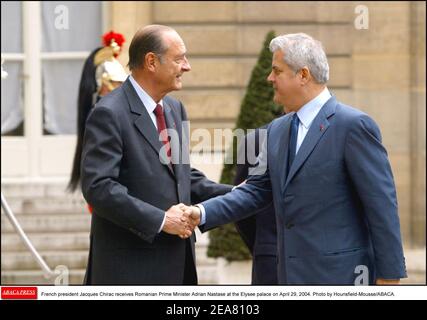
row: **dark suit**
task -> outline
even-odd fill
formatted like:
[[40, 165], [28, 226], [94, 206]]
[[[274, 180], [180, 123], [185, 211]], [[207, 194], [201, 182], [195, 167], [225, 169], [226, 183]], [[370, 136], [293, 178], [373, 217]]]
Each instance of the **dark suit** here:
[[[180, 203], [188, 204], [229, 192], [232, 187], [217, 184], [209, 180], [200, 172], [183, 163], [171, 165], [162, 164], [159, 159], [159, 152], [162, 147], [158, 132], [128, 78], [121, 86], [99, 101], [89, 116], [86, 125], [82, 158], [82, 189], [84, 197], [93, 208], [90, 241], [90, 250], [86, 278], [86, 283], [115, 285], [126, 284], [138, 285], [145, 284], [197, 284], [194, 246], [195, 238], [194, 234], [187, 240], [162, 232], [158, 233], [164, 218], [164, 212], [173, 205]], [[170, 97], [163, 97], [163, 104], [167, 127], [177, 129], [179, 141], [171, 140], [172, 158], [177, 159], [175, 152], [184, 143], [182, 158], [188, 158], [188, 143], [183, 137], [189, 132], [182, 132], [182, 124], [187, 118], [184, 108], [180, 102]]]
[[381, 142], [381, 135], [378, 127], [370, 117], [360, 111], [338, 102], [331, 96], [315, 117], [286, 176], [288, 146], [292, 113], [275, 120], [269, 125], [267, 141], [261, 152], [260, 163], [266, 170], [261, 174], [251, 176], [245, 185], [224, 196], [218, 197], [202, 203], [206, 211], [206, 224], [201, 228], [205, 231], [216, 226], [241, 219], [273, 200], [276, 212], [278, 239], [278, 279], [280, 284], [352, 284], [364, 274], [372, 285], [377, 278], [396, 279], [407, 277], [401, 239], [395, 187], [386, 151]]
[[[278, 283], [277, 276], [277, 237], [276, 218], [274, 212], [274, 206], [272, 202], [266, 207], [258, 210], [254, 215], [236, 222], [236, 229], [244, 241], [252, 255], [253, 260], [252, 271], [252, 284], [257, 285], [273, 285]], [[254, 164], [252, 159], [248, 159], [251, 155], [258, 156], [260, 147], [263, 142], [265, 137], [259, 134], [261, 130], [257, 129], [249, 134], [242, 141], [238, 151], [238, 159], [244, 152], [245, 163], [236, 165], [236, 175], [234, 181], [235, 186], [241, 183], [248, 177], [248, 169]], [[264, 126], [259, 129], [266, 130], [267, 126]]]

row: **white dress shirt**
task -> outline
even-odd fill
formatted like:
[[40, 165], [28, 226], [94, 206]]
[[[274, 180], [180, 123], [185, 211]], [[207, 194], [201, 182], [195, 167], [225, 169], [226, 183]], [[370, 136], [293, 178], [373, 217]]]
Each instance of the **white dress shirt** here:
[[[157, 123], [156, 116], [154, 112], [155, 107], [156, 108], [157, 104], [149, 94], [138, 84], [134, 78], [130, 74], [129, 79], [130, 81], [137, 93], [139, 97], [146, 109], [156, 129], [157, 129]], [[162, 107], [163, 109], [163, 100], [160, 100], [159, 103]]]
[[331, 96], [329, 91], [326, 86], [325, 88], [320, 94], [300, 108], [300, 110], [296, 113], [299, 119], [299, 123], [297, 139], [296, 150], [296, 155], [314, 119], [317, 115], [321, 109], [324, 104], [328, 101]]

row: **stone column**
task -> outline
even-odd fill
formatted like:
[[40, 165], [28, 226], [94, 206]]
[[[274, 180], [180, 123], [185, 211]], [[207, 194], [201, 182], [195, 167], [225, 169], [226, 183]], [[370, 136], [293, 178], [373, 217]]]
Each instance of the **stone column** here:
[[[382, 134], [382, 141], [388, 152], [397, 189], [399, 212], [404, 245], [408, 246], [411, 242], [412, 219], [411, 214], [411, 166], [411, 115], [412, 109], [410, 95], [410, 29], [410, 10], [411, 4], [406, 2], [353, 2], [354, 6], [353, 13], [357, 5], [362, 4], [369, 10], [369, 29], [357, 29], [353, 26], [353, 89], [355, 106], [370, 115], [379, 126]], [[355, 20], [359, 14], [354, 13]]]
[[123, 34], [126, 40], [120, 56], [119, 55], [119, 60], [123, 66], [126, 66], [128, 62], [128, 50], [133, 36], [138, 28], [152, 23], [152, 5], [150, 1], [114, 1], [110, 3], [110, 8], [111, 26], [115, 31]]
[[421, 2], [411, 2], [410, 7], [410, 37], [411, 67], [410, 90], [411, 112], [411, 123], [410, 127], [411, 131], [411, 231], [412, 245], [416, 247], [425, 247], [426, 231], [426, 145], [426, 72], [426, 52], [425, 35], [426, 22], [425, 18], [426, 10], [425, 3]]

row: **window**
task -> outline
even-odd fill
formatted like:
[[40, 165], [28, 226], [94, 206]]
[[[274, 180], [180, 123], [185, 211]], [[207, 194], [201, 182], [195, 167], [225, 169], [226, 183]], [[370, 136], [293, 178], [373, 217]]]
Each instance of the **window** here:
[[23, 63], [24, 57], [22, 39], [22, 4], [19, 2], [1, 2], [1, 50], [3, 59], [3, 53], [7, 53], [8, 57], [3, 66], [8, 74], [7, 80], [2, 78], [1, 85], [1, 134], [6, 135], [23, 136]]
[[3, 66], [8, 75], [7, 79], [1, 81], [1, 159], [2, 181], [28, 181], [67, 180], [70, 173], [76, 140], [77, 106], [78, 87], [84, 61], [95, 48], [101, 45], [101, 36], [109, 28], [102, 28], [109, 4], [102, 2], [38, 2], [34, 1], [24, 2], [1, 1], [1, 56], [5, 61]]
[[[24, 117], [26, 107], [41, 109], [43, 122], [43, 133], [48, 135], [67, 134], [76, 134], [78, 86], [84, 61], [93, 49], [101, 45], [102, 25], [102, 2], [90, 1], [86, 2], [78, 1], [65, 2], [61, 1], [43, 2], [37, 4], [38, 12], [32, 12], [23, 19], [23, 8], [27, 3], [6, 1], [1, 3], [1, 46], [2, 56], [5, 60], [4, 68], [8, 74], [7, 80], [2, 80], [1, 111], [1, 135], [24, 135], [24, 121], [33, 121]], [[24, 85], [26, 76], [39, 78], [41, 82], [41, 102], [30, 99]], [[36, 23], [41, 23], [41, 34], [30, 33], [24, 37], [32, 37], [28, 47], [24, 48], [23, 23], [32, 24], [36, 18], [41, 20]], [[40, 70], [41, 75], [28, 74], [24, 77], [24, 64], [41, 64], [36, 68], [29, 68], [29, 70]], [[41, 58], [36, 61], [28, 57], [35, 54]], [[33, 133], [25, 131], [25, 135]], [[36, 106], [41, 103], [42, 108]]]
[[101, 45], [102, 28], [101, 27], [102, 15], [100, 2], [52, 2], [42, 2], [41, 12], [42, 16], [42, 72], [43, 130], [45, 134], [76, 134], [76, 128], [78, 87], [84, 61], [91, 51]]

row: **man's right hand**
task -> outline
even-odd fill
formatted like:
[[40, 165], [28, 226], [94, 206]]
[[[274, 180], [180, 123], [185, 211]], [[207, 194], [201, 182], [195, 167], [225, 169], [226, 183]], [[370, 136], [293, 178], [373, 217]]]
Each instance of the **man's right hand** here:
[[180, 203], [169, 208], [166, 212], [166, 217], [164, 225], [162, 231], [170, 234], [179, 235], [183, 239], [190, 237], [194, 228], [191, 227], [191, 223], [189, 223], [189, 214], [184, 211], [186, 207], [184, 204]]
[[201, 216], [201, 211], [199, 207], [197, 206], [189, 206], [191, 207], [186, 207], [185, 210], [186, 214], [188, 214], [189, 219], [189, 223], [192, 225], [193, 229], [200, 224]]

